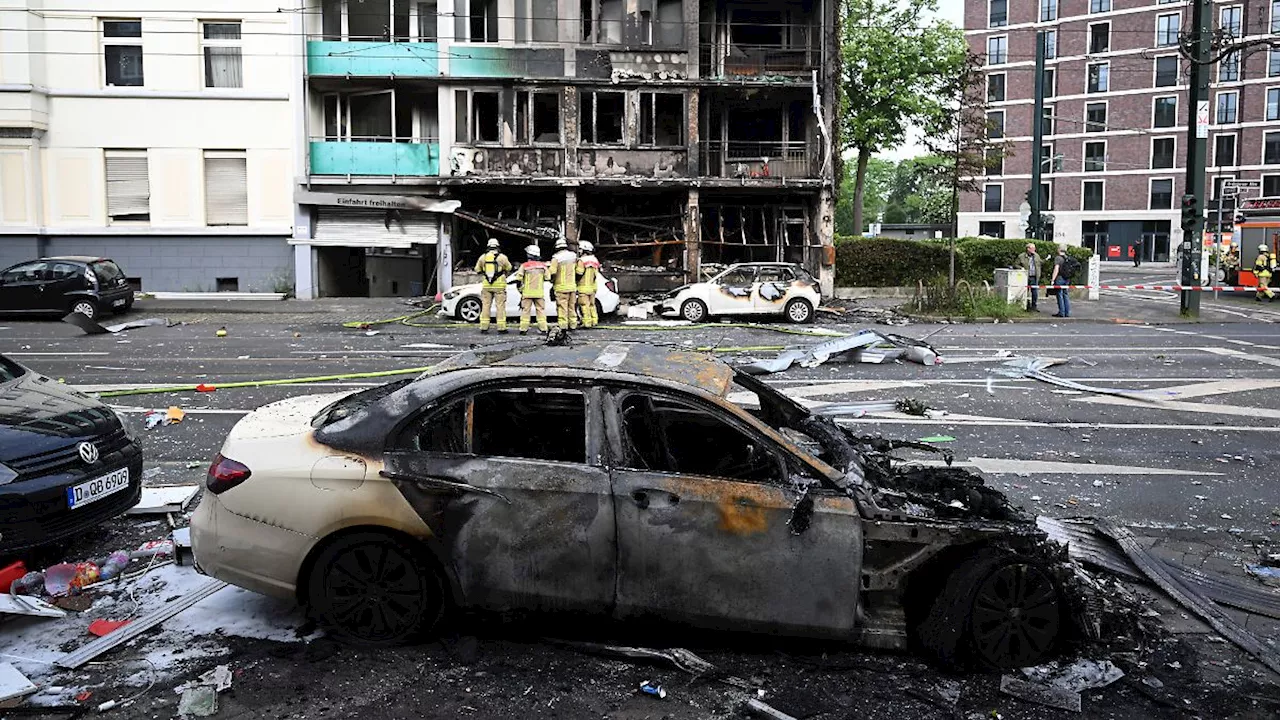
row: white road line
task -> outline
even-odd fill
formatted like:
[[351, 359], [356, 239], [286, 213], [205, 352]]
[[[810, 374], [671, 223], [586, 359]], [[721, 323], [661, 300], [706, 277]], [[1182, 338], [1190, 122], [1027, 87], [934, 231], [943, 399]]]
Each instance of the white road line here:
[[1158, 410], [1260, 418], [1267, 417], [1274, 414], [1273, 410], [1266, 408], [1247, 407], [1232, 405], [1216, 405], [1200, 403], [1160, 400], [1145, 401], [1119, 397], [1106, 396], [1100, 397], [1077, 398], [1076, 402], [1086, 402], [1093, 404], [1141, 408], [1149, 411]]
[[[244, 415], [249, 413], [253, 410], [233, 409], [207, 408], [184, 408], [184, 413], [188, 415]], [[155, 411], [158, 412], [164, 412], [164, 408], [154, 408], [131, 406], [121, 406], [111, 405], [111, 409], [118, 413], [133, 414], [144, 414]]]
[[[67, 386], [84, 393], [94, 393], [118, 391], [142, 390], [177, 387], [188, 387], [193, 384], [188, 380], [165, 383], [139, 383], [83, 384], [69, 385]], [[383, 383], [363, 382], [315, 382], [311, 383], [290, 383], [273, 386], [262, 386], [254, 388], [232, 388], [232, 390], [239, 389], [264, 389], [270, 387], [289, 387], [312, 388], [334, 387], [341, 388], [353, 388], [376, 387]]]
[[294, 355], [327, 356], [335, 357], [355, 355], [368, 355], [372, 354], [383, 355], [393, 355], [403, 357], [412, 357], [446, 355], [452, 355], [462, 352], [464, 348], [445, 350], [421, 350], [417, 351], [395, 350], [340, 349], [336, 350], [290, 351]]
[[838, 418], [837, 422], [845, 424], [886, 424], [973, 427], [1006, 427], [1011, 426], [1031, 428], [1087, 429], [1198, 431], [1221, 432], [1247, 432], [1280, 433], [1280, 426], [1245, 426], [1166, 424], [1138, 423], [1131, 424], [1119, 423], [1081, 423], [1073, 422], [1049, 423], [1026, 421], [972, 422], [968, 421], [962, 422], [948, 421], [946, 417], [939, 419], [920, 418], [906, 419], [845, 418]]
[[10, 357], [67, 357], [74, 356], [78, 357], [91, 356], [96, 357], [109, 355], [109, 352], [23, 352], [5, 352], [4, 355]]
[[[957, 462], [956, 464], [971, 466], [986, 474], [1062, 474], [1085, 475], [1166, 475], [1189, 476], [1223, 476], [1223, 473], [1172, 468], [1161, 468], [1069, 462], [1030, 460], [1006, 458], [971, 457], [965, 462]], [[918, 464], [943, 465], [943, 461], [925, 461]]]
[[1240, 351], [1227, 348], [1201, 348], [1206, 352], [1250, 361], [1269, 366], [1280, 367], [1280, 358], [1262, 355], [1247, 353]]

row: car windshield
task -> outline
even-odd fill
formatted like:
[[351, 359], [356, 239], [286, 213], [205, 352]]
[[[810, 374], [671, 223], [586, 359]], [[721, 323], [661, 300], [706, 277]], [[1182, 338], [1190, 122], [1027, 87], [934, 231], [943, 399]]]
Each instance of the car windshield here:
[[17, 379], [26, 374], [26, 369], [5, 357], [0, 356], [0, 384], [8, 383]]
[[106, 281], [110, 281], [122, 276], [123, 272], [120, 269], [113, 261], [107, 260], [92, 263], [91, 267], [100, 280]]

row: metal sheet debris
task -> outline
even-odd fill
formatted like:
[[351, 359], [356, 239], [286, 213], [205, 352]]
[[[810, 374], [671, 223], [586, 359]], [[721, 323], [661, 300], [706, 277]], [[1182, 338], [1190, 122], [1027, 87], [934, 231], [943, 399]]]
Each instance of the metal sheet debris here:
[[9, 614], [48, 618], [64, 618], [67, 612], [35, 596], [7, 594], [1, 594], [0, 599], [0, 614]]
[[1026, 701], [1050, 707], [1078, 713], [1082, 711], [1080, 693], [1022, 680], [1010, 675], [1001, 676], [1000, 687], [1001, 692]]
[[0, 664], [0, 703], [28, 695], [37, 691], [38, 687], [34, 684], [11, 664], [6, 662]]
[[214, 687], [206, 685], [198, 685], [184, 690], [181, 696], [178, 709], [178, 715], [186, 717], [207, 717], [216, 714], [218, 710], [217, 693]]
[[144, 487], [138, 504], [126, 512], [131, 515], [152, 514], [163, 514], [184, 511], [200, 489], [199, 484], [159, 486]]
[[796, 363], [805, 368], [813, 368], [830, 361], [845, 361], [877, 364], [903, 358], [922, 365], [935, 365], [943, 362], [935, 349], [922, 341], [893, 334], [885, 334], [871, 329], [863, 329], [853, 334], [829, 340], [807, 348], [797, 348], [785, 350], [771, 360], [759, 360], [739, 367], [744, 372], [754, 375], [783, 372]]
[[749, 698], [745, 704], [745, 708], [756, 715], [774, 720], [798, 720], [793, 716], [776, 709], [760, 700], [753, 698]]
[[[1043, 357], [1028, 357], [1009, 360], [991, 370], [991, 374], [1014, 379], [1033, 379], [1073, 391], [1105, 395], [1154, 402], [1152, 398], [1138, 391], [1104, 388], [1088, 385], [1054, 375], [1045, 371], [1047, 368], [1067, 363], [1067, 359]], [[987, 389], [989, 393], [993, 392], [992, 378], [988, 377]]]
[[94, 320], [80, 313], [72, 312], [61, 318], [66, 323], [76, 326], [89, 335], [108, 334], [116, 334], [127, 330], [151, 326], [169, 326], [168, 320], [163, 318], [152, 318], [137, 320], [106, 326], [100, 324]]

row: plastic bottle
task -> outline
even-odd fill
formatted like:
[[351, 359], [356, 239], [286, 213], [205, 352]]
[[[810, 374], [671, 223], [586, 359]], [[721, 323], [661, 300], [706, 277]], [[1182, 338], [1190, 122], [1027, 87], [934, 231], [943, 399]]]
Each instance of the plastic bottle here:
[[130, 564], [130, 557], [128, 553], [121, 551], [117, 551], [110, 554], [106, 560], [100, 567], [100, 577], [104, 580], [108, 580], [120, 574]]

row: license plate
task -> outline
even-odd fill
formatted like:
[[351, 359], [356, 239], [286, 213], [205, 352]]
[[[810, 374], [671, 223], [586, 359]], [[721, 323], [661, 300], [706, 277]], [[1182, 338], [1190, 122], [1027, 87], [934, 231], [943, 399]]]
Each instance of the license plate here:
[[112, 304], [114, 307], [118, 307], [122, 306], [126, 304], [126, 299], [124, 298], [113, 300]]
[[67, 488], [67, 495], [68, 507], [74, 509], [91, 503], [110, 495], [128, 488], [129, 484], [129, 468], [122, 468], [105, 475]]

